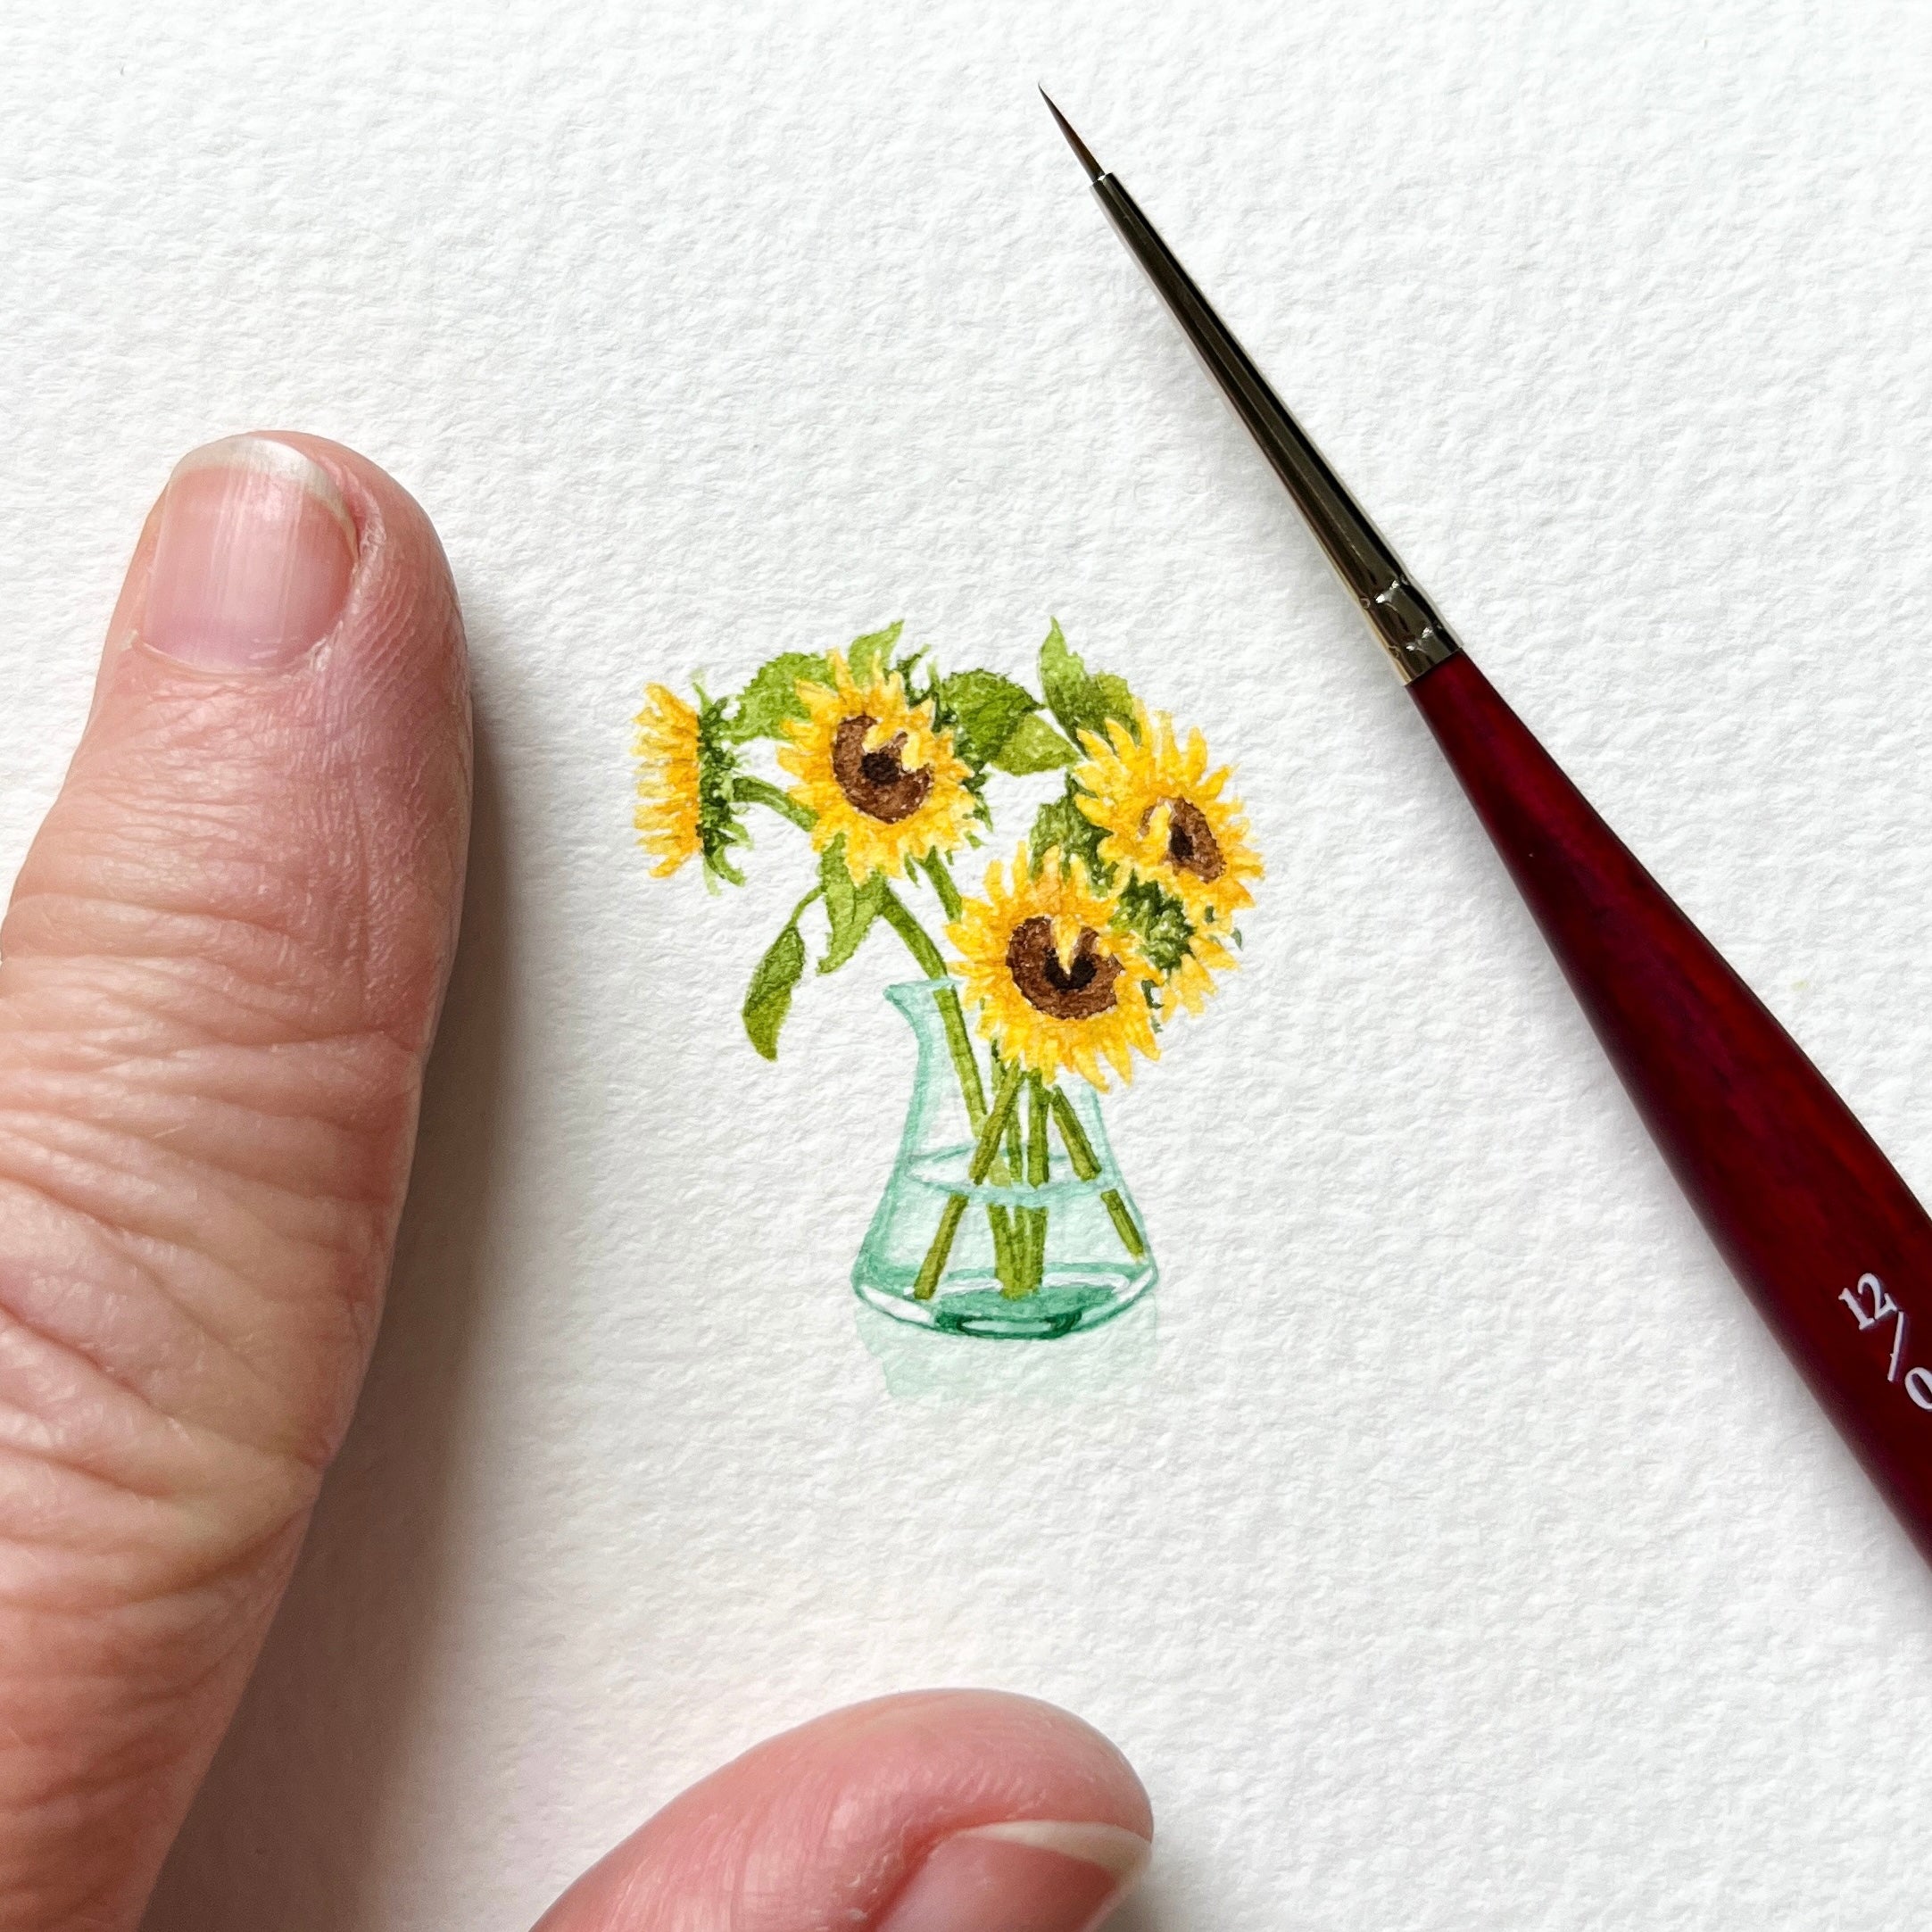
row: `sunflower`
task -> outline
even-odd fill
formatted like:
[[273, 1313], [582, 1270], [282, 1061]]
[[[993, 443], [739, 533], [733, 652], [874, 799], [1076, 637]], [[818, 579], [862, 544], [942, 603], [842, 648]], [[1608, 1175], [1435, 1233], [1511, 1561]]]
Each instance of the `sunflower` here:
[[701, 699], [701, 709], [694, 709], [665, 685], [647, 685], [644, 707], [636, 717], [634, 752], [638, 763], [634, 824], [643, 847], [658, 859], [653, 876], [669, 876], [693, 857], [701, 857], [708, 876], [742, 884], [742, 875], [728, 858], [728, 848], [746, 842], [731, 792], [737, 761], [722, 729], [722, 705]]
[[842, 833], [846, 863], [854, 882], [864, 883], [873, 873], [909, 874], [913, 863], [964, 843], [976, 808], [966, 765], [955, 753], [950, 732], [936, 727], [932, 702], [911, 705], [900, 674], [874, 675], [863, 686], [856, 683], [842, 653], [830, 657], [831, 684], [801, 680], [796, 692], [808, 714], [784, 726], [789, 742], [777, 752], [779, 764], [798, 780], [789, 796], [816, 816], [810, 836], [820, 852]]
[[1035, 875], [1023, 845], [1007, 875], [998, 862], [987, 870], [983, 899], [967, 900], [947, 934], [962, 958], [959, 972], [983, 1034], [993, 1041], [1003, 1057], [1053, 1081], [1065, 1070], [1074, 1071], [1105, 1091], [1104, 1059], [1129, 1081], [1132, 1052], [1158, 1057], [1146, 986], [1158, 978], [1134, 933], [1115, 923], [1115, 903], [1097, 894], [1081, 872], [1052, 852]]
[[1247, 842], [1246, 820], [1238, 800], [1223, 795], [1230, 774], [1226, 767], [1207, 771], [1207, 748], [1198, 730], [1190, 730], [1183, 745], [1177, 738], [1170, 716], [1138, 706], [1132, 730], [1117, 719], [1107, 720], [1106, 738], [1082, 732], [1086, 760], [1072, 773], [1077, 808], [1103, 833], [1098, 850], [1103, 862], [1149, 878], [1179, 902], [1193, 928], [1229, 931], [1234, 913], [1253, 901], [1248, 883], [1265, 875], [1260, 858]]

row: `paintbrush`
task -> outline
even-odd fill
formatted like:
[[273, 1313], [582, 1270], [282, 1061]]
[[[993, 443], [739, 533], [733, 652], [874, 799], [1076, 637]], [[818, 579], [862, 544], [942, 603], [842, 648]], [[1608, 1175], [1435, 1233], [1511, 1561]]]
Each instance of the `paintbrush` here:
[[1729, 1265], [1928, 1561], [1932, 1561], [1932, 1222], [1855, 1117], [1758, 999], [1649, 875], [1495, 691], [1129, 195], [1048, 99], [1104, 211], [1273, 467], [1396, 668], [1459, 780], [1674, 1175]]

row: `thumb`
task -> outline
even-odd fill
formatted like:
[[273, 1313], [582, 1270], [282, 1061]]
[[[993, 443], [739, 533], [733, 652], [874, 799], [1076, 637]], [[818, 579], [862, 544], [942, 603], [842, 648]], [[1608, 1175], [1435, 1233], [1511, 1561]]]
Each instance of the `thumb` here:
[[0, 1929], [130, 1926], [252, 1663], [354, 1397], [376, 1323], [413, 1140], [419, 1077], [447, 967], [468, 825], [468, 731], [460, 626], [442, 551], [422, 511], [376, 467], [330, 443], [287, 435], [218, 443], [179, 466], [141, 535], [111, 628], [83, 743], [20, 876], [0, 938]]
[[761, 1745], [682, 1795], [571, 1887], [542, 1920], [535, 1932], [799, 1932], [799, 1928], [841, 1927], [848, 1932], [1091, 1932], [1139, 1878], [1148, 1859], [1152, 1822], [1146, 1795], [1129, 1764], [1108, 1741], [1066, 1712], [1026, 1698], [987, 1692], [937, 1691], [891, 1696], [836, 1712]]

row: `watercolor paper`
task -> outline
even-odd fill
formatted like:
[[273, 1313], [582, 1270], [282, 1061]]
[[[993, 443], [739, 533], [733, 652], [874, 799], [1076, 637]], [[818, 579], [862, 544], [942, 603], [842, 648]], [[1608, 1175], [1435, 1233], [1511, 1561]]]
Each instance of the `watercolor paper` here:
[[[1917, 663], [1932, 565], [1931, 195], [1921, 129], [1932, 23], [1920, 5], [1312, 0], [1306, 5], [435, 4], [357, 21], [187, 1], [11, 8], [0, 30], [0, 185], [9, 211], [0, 539], [12, 673], [0, 832], [17, 859], [85, 714], [95, 649], [140, 516], [183, 451], [250, 426], [333, 434], [392, 467], [437, 519], [470, 619], [481, 723], [477, 875], [387, 1323], [365, 1401], [279, 1625], [152, 1915], [162, 1932], [389, 1932], [528, 1925], [567, 1879], [679, 1787], [765, 1733], [843, 1700], [921, 1683], [995, 1683], [1066, 1703], [1116, 1737], [1149, 1783], [1161, 1838], [1133, 1931], [1914, 1924], [1926, 1879], [1909, 1825], [1932, 1796], [1932, 1584], [1723, 1270], [1658, 1163], [1407, 700], [1102, 220], [1034, 92], [1042, 80], [1130, 186], [1533, 729], [1813, 1055], [1921, 1194], [1932, 1190], [1931, 721]], [[847, 1277], [898, 1150], [916, 1059], [880, 940], [794, 998], [775, 1063], [739, 1044], [748, 974], [808, 885], [762, 865], [713, 899], [692, 867], [658, 880], [632, 829], [631, 722], [651, 680], [734, 692], [778, 651], [826, 652], [900, 617], [947, 661], [1021, 678], [1048, 626], [1231, 760], [1265, 876], [1241, 966], [1176, 1047], [1106, 1101], [1106, 1130], [1162, 1271], [1157, 1291], [1095, 1331], [1016, 1347], [932, 1335], [859, 1304]]]

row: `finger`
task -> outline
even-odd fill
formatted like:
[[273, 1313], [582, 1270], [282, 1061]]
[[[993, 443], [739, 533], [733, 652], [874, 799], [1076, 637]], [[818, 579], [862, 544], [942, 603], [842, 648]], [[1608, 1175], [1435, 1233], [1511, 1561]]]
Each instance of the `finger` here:
[[1003, 1694], [957, 1691], [898, 1696], [844, 1709], [761, 1745], [682, 1795], [573, 1886], [541, 1921], [536, 1932], [798, 1932], [801, 1927], [840, 1927], [849, 1932], [1089, 1932], [1137, 1881], [1148, 1856], [1152, 1819], [1142, 1787], [1120, 1752], [1090, 1728], [1053, 1706]]
[[442, 551], [422, 511], [374, 465], [329, 443], [290, 435], [213, 444], [179, 466], [141, 536], [113, 618], [82, 744], [21, 874], [0, 937], [0, 1928], [130, 1926], [252, 1662], [352, 1403], [376, 1322], [410, 1154], [420, 1074], [448, 965], [467, 830], [469, 742], [460, 627]]

